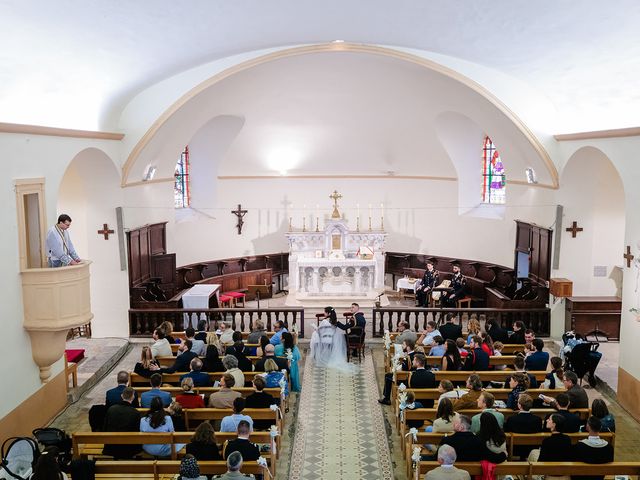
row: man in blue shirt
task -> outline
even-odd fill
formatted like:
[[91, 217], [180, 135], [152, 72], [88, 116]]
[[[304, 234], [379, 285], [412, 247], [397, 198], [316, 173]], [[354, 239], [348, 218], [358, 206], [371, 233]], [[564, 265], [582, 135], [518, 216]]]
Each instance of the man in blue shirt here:
[[164, 407], [168, 407], [171, 403], [172, 398], [170, 393], [166, 391], [162, 391], [158, 388], [162, 385], [162, 375], [158, 373], [151, 375], [150, 382], [152, 389], [148, 391], [142, 393], [140, 398], [141, 402], [141, 406], [144, 408], [150, 408], [152, 399], [158, 396], [162, 401]]
[[287, 332], [289, 331], [286, 329], [283, 321], [279, 320], [275, 322], [274, 327], [274, 331], [275, 331], [274, 335], [270, 338], [270, 343], [275, 346], [281, 343], [281, 339], [282, 333]]
[[549, 353], [543, 352], [544, 344], [543, 340], [539, 338], [535, 338], [532, 342], [532, 345], [535, 347], [535, 351], [527, 356], [525, 360], [525, 369], [528, 371], [546, 371], [548, 366], [549, 358]]
[[244, 397], [236, 397], [233, 402], [233, 414], [229, 416], [224, 417], [221, 421], [220, 432], [236, 432], [240, 421], [244, 420], [248, 422], [250, 426], [250, 431], [253, 431], [253, 421], [250, 416], [241, 414], [245, 407], [246, 401]]

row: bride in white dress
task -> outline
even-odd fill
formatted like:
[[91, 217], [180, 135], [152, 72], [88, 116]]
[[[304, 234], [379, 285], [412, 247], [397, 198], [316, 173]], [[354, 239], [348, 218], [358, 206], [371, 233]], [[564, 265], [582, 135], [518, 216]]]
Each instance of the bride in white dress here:
[[338, 326], [337, 316], [335, 310], [331, 307], [324, 307], [325, 317], [316, 328], [312, 335], [310, 347], [311, 355], [315, 365], [319, 367], [333, 368], [346, 371], [352, 371], [355, 366], [347, 362], [347, 354], [346, 331]]

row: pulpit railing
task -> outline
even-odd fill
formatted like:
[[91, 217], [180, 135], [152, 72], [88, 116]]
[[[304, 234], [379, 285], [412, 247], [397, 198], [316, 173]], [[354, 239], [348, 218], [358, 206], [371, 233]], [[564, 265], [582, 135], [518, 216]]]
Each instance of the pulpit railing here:
[[417, 332], [425, 330], [428, 321], [432, 320], [439, 324], [445, 321], [446, 314], [451, 313], [456, 317], [455, 324], [467, 319], [474, 313], [479, 320], [495, 318], [504, 329], [511, 330], [514, 321], [523, 321], [526, 327], [534, 330], [537, 336], [550, 336], [550, 309], [546, 308], [530, 309], [469, 308], [429, 308], [407, 307], [381, 307], [372, 309], [373, 327], [373, 337], [382, 337], [385, 330], [396, 331], [400, 321], [406, 320], [409, 324], [411, 329]]
[[304, 308], [295, 308], [284, 307], [280, 308], [233, 308], [191, 309], [129, 309], [130, 336], [149, 336], [163, 321], [170, 321], [176, 330], [182, 329], [186, 318], [192, 319], [192, 315], [196, 315], [198, 319], [206, 319], [208, 323], [219, 321], [226, 321], [235, 331], [248, 332], [252, 330], [256, 321], [261, 319], [264, 323], [267, 331], [273, 331], [273, 324], [279, 320], [283, 321], [288, 330], [297, 330], [299, 338], [304, 338]]

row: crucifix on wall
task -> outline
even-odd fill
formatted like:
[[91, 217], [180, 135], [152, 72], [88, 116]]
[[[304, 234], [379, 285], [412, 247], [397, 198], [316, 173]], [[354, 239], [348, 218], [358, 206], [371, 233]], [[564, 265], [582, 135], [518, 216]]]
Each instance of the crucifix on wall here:
[[567, 232], [571, 232], [572, 234], [572, 238], [574, 238], [576, 237], [578, 232], [582, 232], [584, 229], [578, 226], [576, 221], [573, 221], [571, 227], [567, 228], [566, 229]]
[[230, 212], [233, 214], [237, 216], [237, 223], [236, 227], [238, 230], [238, 235], [240, 235], [242, 230], [242, 227], [244, 223], [243, 219], [244, 215], [249, 211], [247, 210], [243, 210], [240, 203], [238, 206], [236, 210]]
[[103, 223], [103, 228], [102, 230], [98, 230], [97, 233], [103, 235], [105, 240], [108, 240], [109, 238], [109, 234], [113, 234], [114, 232], [114, 230], [109, 229], [107, 223], [105, 223], [104, 225]]
[[334, 201], [334, 206], [331, 218], [340, 218], [340, 214], [338, 208], [338, 199], [342, 198], [342, 195], [337, 192], [337, 190], [333, 190], [335, 191], [328, 197]]
[[627, 265], [628, 268], [631, 267], [631, 262], [634, 258], [634, 256], [635, 255], [631, 254], [631, 248], [632, 247], [628, 246], [626, 248], [626, 252], [627, 253], [623, 254], [623, 258], [625, 258]]

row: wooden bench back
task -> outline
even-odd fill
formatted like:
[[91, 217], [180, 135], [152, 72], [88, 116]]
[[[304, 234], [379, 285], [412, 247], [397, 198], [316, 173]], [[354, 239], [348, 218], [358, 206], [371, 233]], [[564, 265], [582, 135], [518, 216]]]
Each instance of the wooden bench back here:
[[[199, 394], [202, 394], [208, 396], [215, 392], [219, 391], [221, 387], [194, 387], [193, 391]], [[253, 387], [233, 387], [231, 390], [240, 392], [244, 398], [256, 392]], [[160, 391], [168, 391], [173, 397], [184, 392], [181, 387], [161, 387]], [[270, 394], [273, 398], [279, 399], [281, 394], [281, 389], [277, 387], [272, 388], [264, 388], [263, 392]], [[139, 395], [144, 392], [152, 389], [149, 385], [144, 387], [133, 387], [134, 389]]]
[[[483, 382], [493, 381], [500, 382], [504, 382], [506, 378], [512, 371], [499, 370], [497, 371], [435, 371], [434, 374], [437, 382], [446, 379], [455, 382], [465, 383], [468, 378], [471, 374], [477, 374]], [[410, 372], [408, 371], [398, 371], [396, 374], [396, 381], [404, 381], [408, 380]], [[543, 381], [547, 373], [546, 371], [529, 371], [529, 373], [535, 376], [538, 381]]]
[[[164, 384], [171, 384], [180, 385], [180, 377], [189, 372], [177, 372], [170, 374], [163, 374], [162, 376]], [[130, 386], [149, 386], [149, 379], [132, 372], [130, 374]], [[245, 381], [253, 381], [256, 375], [264, 374], [266, 372], [260, 372], [255, 371], [251, 372], [243, 372]], [[225, 372], [207, 372], [212, 382], [219, 381]]]
[[[100, 476], [107, 475], [118, 475], [122, 478], [127, 478], [127, 475], [136, 475], [147, 474], [147, 476], [137, 478], [146, 478], [158, 480], [164, 476], [179, 473], [180, 461], [151, 460], [135, 461], [120, 461], [98, 460], [95, 465], [95, 473]], [[205, 475], [214, 474], [224, 474], [227, 470], [227, 466], [225, 461], [199, 461], [200, 472]], [[248, 474], [263, 474], [264, 478], [268, 478], [268, 474], [264, 470], [256, 461], [245, 461], [242, 466], [242, 472]]]
[[[418, 389], [406, 389], [405, 392], [412, 392], [417, 400], [438, 400], [441, 394], [441, 392], [436, 388], [420, 388]], [[536, 398], [541, 394], [554, 398], [561, 393], [566, 393], [566, 389], [530, 389], [525, 392], [535, 398]], [[496, 400], [506, 400], [511, 392], [511, 389], [492, 389], [494, 388], [485, 390], [494, 396]]]

